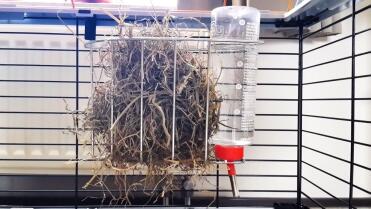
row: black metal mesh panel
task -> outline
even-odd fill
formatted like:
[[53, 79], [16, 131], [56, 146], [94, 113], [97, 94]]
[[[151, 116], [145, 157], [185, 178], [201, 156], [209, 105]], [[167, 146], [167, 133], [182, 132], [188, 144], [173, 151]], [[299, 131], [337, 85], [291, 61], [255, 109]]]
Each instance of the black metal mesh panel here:
[[[364, 89], [368, 88], [366, 83], [370, 76], [369, 65], [366, 60], [370, 55], [371, 45], [365, 40], [370, 38], [370, 3], [365, 1], [333, 17], [331, 23], [323, 25], [316, 30], [304, 35], [300, 39], [301, 48], [300, 55], [302, 76], [302, 113], [302, 131], [300, 140], [301, 146], [300, 150], [302, 197], [310, 200], [319, 207], [324, 208], [335, 204], [344, 207], [354, 207], [364, 204], [369, 205], [371, 187], [367, 179], [371, 178], [370, 162], [363, 157], [370, 158], [370, 142], [368, 138], [366, 129], [370, 122], [370, 118], [366, 115], [370, 108], [368, 104], [370, 93]], [[323, 31], [341, 25], [341, 33], [336, 35], [325, 38], [318, 37]]]

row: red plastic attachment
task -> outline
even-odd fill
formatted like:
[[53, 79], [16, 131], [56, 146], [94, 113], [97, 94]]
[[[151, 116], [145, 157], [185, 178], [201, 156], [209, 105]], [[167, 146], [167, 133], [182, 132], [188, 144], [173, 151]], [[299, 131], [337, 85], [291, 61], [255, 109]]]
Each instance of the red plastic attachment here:
[[[243, 146], [231, 146], [215, 145], [215, 152], [216, 158], [222, 160], [227, 160], [228, 162], [239, 161], [237, 160], [242, 160], [244, 155], [244, 150]], [[228, 175], [233, 176], [237, 175], [236, 174], [236, 171], [234, 163], [229, 163], [228, 165], [227, 163], [228, 171]]]
[[244, 155], [244, 147], [242, 146], [237, 146], [219, 145], [215, 145], [214, 150], [215, 148], [215, 154], [216, 158], [221, 160], [225, 160], [229, 162], [227, 165], [229, 178], [230, 178], [232, 191], [233, 191], [233, 196], [238, 198], [239, 194], [239, 193], [236, 182], [236, 170], [235, 165], [233, 161], [235, 161], [242, 160]]
[[231, 161], [235, 161], [242, 160], [244, 155], [244, 150], [243, 146], [237, 146], [219, 145], [215, 145], [215, 154], [217, 159]]
[[233, 163], [229, 163], [231, 164], [227, 164], [228, 170], [228, 175], [231, 176], [235, 176], [236, 175], [236, 171], [235, 164]]

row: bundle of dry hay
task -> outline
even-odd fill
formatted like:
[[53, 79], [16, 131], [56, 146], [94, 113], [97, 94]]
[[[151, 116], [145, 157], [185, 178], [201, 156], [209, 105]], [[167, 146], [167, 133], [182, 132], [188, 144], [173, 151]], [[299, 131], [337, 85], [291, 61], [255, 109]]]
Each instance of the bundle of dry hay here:
[[[164, 40], [147, 40], [143, 43], [139, 40], [130, 39], [130, 37], [179, 37], [179, 32], [175, 29], [168, 27], [168, 23], [162, 24], [153, 24], [137, 31], [133, 29], [119, 30], [120, 39], [113, 41], [108, 41], [106, 47], [99, 51], [100, 61], [99, 65], [112, 80], [96, 86], [84, 118], [84, 127], [93, 131], [95, 143], [98, 151], [95, 156], [103, 161], [103, 166], [115, 172], [115, 182], [119, 189], [119, 194], [112, 198], [130, 202], [129, 193], [134, 190], [155, 191], [161, 190], [160, 194], [176, 189], [181, 185], [175, 184], [174, 170], [179, 170], [184, 173], [193, 175], [206, 170], [207, 164], [204, 160], [205, 152], [206, 107], [209, 103], [208, 124], [208, 136], [211, 137], [218, 129], [220, 103], [216, 102], [219, 98], [215, 89], [215, 85], [207, 71], [206, 61], [200, 52], [189, 51], [190, 47], [187, 42], [178, 42], [176, 46], [174, 41]], [[174, 140], [175, 154], [172, 160], [173, 94], [174, 76], [175, 76], [176, 99]], [[126, 175], [142, 169], [145, 175], [134, 182], [128, 182]], [[143, 104], [142, 134], [143, 140], [142, 160], [140, 151], [141, 133], [141, 104]], [[104, 176], [97, 177], [88, 184], [104, 185]], [[207, 101], [207, 85], [209, 85], [209, 101]], [[111, 102], [113, 113], [113, 121], [111, 121]], [[176, 61], [176, 74], [174, 75], [174, 65]], [[149, 195], [159, 194], [155, 192], [148, 192]], [[143, 103], [141, 103], [141, 91], [143, 95]], [[143, 75], [143, 87], [141, 85]], [[142, 56], [142, 46], [144, 50]]]

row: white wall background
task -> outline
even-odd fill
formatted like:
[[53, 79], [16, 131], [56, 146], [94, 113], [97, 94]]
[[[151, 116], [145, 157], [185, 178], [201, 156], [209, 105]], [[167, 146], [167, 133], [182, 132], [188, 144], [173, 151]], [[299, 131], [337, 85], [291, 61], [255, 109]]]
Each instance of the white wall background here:
[[[74, 164], [66, 160], [74, 158], [75, 135], [59, 129], [72, 127], [72, 117], [65, 114], [67, 105], [71, 109], [75, 109], [75, 53], [70, 51], [7, 50], [6, 48], [32, 48], [75, 49], [75, 38], [69, 35], [8, 34], [3, 32], [33, 32], [70, 33], [65, 27], [59, 26], [31, 25], [0, 25], [0, 48], [5, 48], [0, 51], [0, 141], [0, 159], [41, 159], [41, 161], [0, 161], [0, 173], [14, 174], [19, 173], [46, 174], [74, 174]], [[296, 146], [284, 147], [276, 145], [296, 145], [297, 141], [297, 100], [297, 86], [285, 86], [259, 85], [257, 91], [256, 127], [257, 131], [253, 146], [246, 148], [246, 157], [249, 161], [238, 166], [238, 173], [248, 175], [294, 175], [291, 177], [238, 177], [240, 190], [296, 190]], [[263, 54], [259, 56], [259, 68], [264, 68], [258, 72], [258, 83], [282, 83], [293, 84], [297, 83], [298, 55], [286, 55]], [[350, 101], [329, 101], [305, 101], [303, 105], [303, 114], [344, 118], [350, 118]], [[346, 139], [350, 138], [350, 122], [308, 117], [303, 117], [303, 129]], [[350, 80], [345, 80], [304, 86], [304, 98], [350, 98]], [[348, 59], [336, 63], [308, 69], [304, 71], [304, 83], [337, 78], [350, 77], [351, 63]], [[303, 145], [349, 160], [350, 144], [308, 133], [303, 133]], [[304, 55], [304, 67], [350, 55], [351, 51], [350, 38], [308, 54]], [[303, 148], [303, 160], [319, 167], [345, 180], [349, 179], [349, 165]], [[346, 197], [348, 193], [348, 186], [303, 164], [303, 175], [338, 197]], [[298, 53], [298, 40], [278, 40], [266, 39], [258, 51], [268, 53]], [[88, 52], [80, 52], [79, 80], [87, 82], [79, 85], [81, 97], [87, 97], [90, 93], [90, 77]], [[334, 37], [310, 39], [305, 42], [304, 51], [350, 34], [350, 24], [349, 20], [342, 23], [343, 33]], [[355, 184], [371, 192], [371, 172], [355, 166]], [[370, 123], [356, 122], [355, 141], [371, 144]], [[367, 100], [356, 100], [356, 120], [371, 120], [371, 102]], [[368, 167], [371, 165], [371, 148], [355, 145], [355, 162]], [[356, 79], [356, 98], [371, 98], [370, 86], [370, 77]], [[371, 54], [356, 57], [356, 76], [371, 74], [370, 62]], [[356, 53], [369, 52], [371, 48], [370, 38], [371, 32], [369, 31], [356, 36]], [[241, 192], [243, 197], [295, 197], [296, 193], [274, 192]], [[371, 27], [371, 9], [357, 15], [357, 32]], [[303, 180], [303, 191], [313, 197], [329, 197], [327, 195]], [[9, 145], [9, 143], [62, 143], [67, 145], [62, 146], [18, 145]], [[90, 174], [91, 163], [80, 162], [81, 173]], [[221, 189], [231, 189], [227, 177], [221, 177]], [[90, 150], [81, 146], [80, 158], [87, 158], [87, 154]], [[370, 197], [370, 195], [355, 189], [355, 197]], [[86, 105], [87, 99], [81, 98], [79, 109], [83, 109]], [[292, 99], [292, 101], [271, 101], [266, 98], [285, 99]], [[288, 114], [292, 116], [265, 116], [261, 114]], [[286, 160], [286, 162], [260, 161], [265, 159]], [[203, 188], [215, 188], [213, 184], [198, 185]], [[289, 129], [286, 131], [267, 131], [263, 129]], [[36, 66], [14, 66], [10, 64], [23, 64]], [[32, 127], [44, 127], [44, 130], [33, 130]], [[81, 143], [86, 141], [87, 137], [80, 137]], [[48, 162], [49, 157], [60, 161]], [[29, 98], [18, 98], [13, 96], [29, 96]], [[60, 81], [58, 82], [41, 82], [44, 80]], [[103, 32], [110, 29], [98, 28]], [[284, 70], [278, 68], [288, 68], [293, 70]], [[222, 195], [231, 195], [228, 191]], [[19, 80], [28, 80], [20, 83]], [[212, 183], [216, 178], [211, 178]]]

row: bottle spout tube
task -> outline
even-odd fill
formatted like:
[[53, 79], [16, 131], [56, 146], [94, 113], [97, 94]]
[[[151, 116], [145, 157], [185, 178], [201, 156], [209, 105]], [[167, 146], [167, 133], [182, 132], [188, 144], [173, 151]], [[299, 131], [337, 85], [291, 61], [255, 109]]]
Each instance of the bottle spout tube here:
[[236, 177], [236, 173], [235, 164], [233, 163], [229, 163], [228, 165], [227, 163], [228, 169], [228, 173], [230, 180], [231, 186], [233, 197], [239, 197], [240, 195], [239, 196], [239, 191], [237, 186]]
[[242, 160], [244, 155], [244, 151], [243, 146], [231, 146], [219, 145], [215, 145], [215, 154], [218, 159], [228, 161], [227, 165], [228, 171], [228, 173], [230, 180], [233, 196], [234, 197], [239, 197], [239, 191], [237, 186], [236, 177], [236, 170], [235, 166], [234, 161]]

